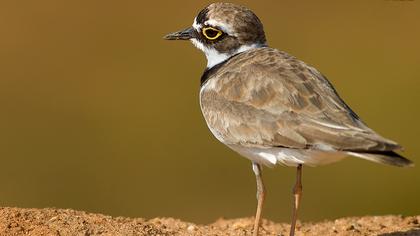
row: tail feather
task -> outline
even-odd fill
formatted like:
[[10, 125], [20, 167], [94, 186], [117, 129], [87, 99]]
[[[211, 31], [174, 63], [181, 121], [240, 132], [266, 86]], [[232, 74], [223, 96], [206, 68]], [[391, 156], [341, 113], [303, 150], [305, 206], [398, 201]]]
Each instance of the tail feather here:
[[413, 167], [414, 163], [408, 159], [404, 157], [393, 151], [371, 151], [369, 152], [348, 152], [348, 154], [354, 156], [371, 161], [383, 164], [391, 165], [401, 167]]

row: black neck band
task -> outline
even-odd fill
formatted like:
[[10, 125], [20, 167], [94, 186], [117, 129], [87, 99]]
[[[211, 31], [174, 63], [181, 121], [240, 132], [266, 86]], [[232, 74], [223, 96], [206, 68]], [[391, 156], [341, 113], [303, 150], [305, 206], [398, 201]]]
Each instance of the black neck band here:
[[218, 71], [218, 69], [228, 62], [230, 60], [243, 52], [239, 53], [238, 53], [219, 63], [210, 68], [206, 68], [206, 69], [203, 73], [200, 80], [200, 87], [202, 87], [207, 81], [210, 77], [212, 75]]

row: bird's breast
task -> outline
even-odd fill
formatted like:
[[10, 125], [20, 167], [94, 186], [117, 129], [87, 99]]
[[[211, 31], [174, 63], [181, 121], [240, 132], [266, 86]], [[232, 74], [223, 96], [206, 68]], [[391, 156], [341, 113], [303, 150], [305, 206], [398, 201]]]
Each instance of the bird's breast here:
[[226, 132], [228, 128], [228, 124], [224, 124], [224, 117], [225, 115], [223, 111], [226, 109], [227, 104], [223, 104], [218, 97], [220, 95], [214, 90], [215, 85], [215, 81], [210, 79], [200, 88], [199, 98], [201, 111], [208, 127], [211, 132], [220, 142], [225, 143], [226, 139]]

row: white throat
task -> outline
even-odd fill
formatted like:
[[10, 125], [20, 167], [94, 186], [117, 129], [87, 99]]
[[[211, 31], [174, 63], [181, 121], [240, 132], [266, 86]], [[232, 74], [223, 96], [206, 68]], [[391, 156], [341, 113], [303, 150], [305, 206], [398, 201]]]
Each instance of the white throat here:
[[205, 53], [207, 60], [207, 69], [211, 68], [216, 65], [239, 53], [247, 51], [251, 49], [258, 48], [262, 46], [263, 45], [256, 44], [248, 45], [244, 45], [242, 46], [232, 53], [221, 53], [216, 50], [217, 49], [207, 47], [202, 44], [199, 40], [193, 38], [191, 41], [196, 47]]

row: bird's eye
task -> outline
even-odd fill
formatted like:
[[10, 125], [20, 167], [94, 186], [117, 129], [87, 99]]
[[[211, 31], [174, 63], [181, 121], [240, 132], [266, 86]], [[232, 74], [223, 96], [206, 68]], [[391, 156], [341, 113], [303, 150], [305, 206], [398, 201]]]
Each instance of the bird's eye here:
[[205, 37], [210, 40], [214, 40], [221, 36], [223, 33], [222, 31], [212, 27], [206, 27], [202, 29], [202, 32]]

